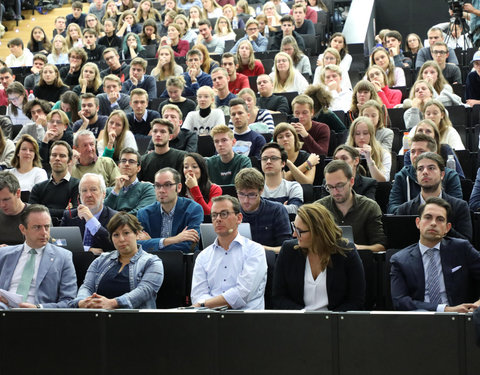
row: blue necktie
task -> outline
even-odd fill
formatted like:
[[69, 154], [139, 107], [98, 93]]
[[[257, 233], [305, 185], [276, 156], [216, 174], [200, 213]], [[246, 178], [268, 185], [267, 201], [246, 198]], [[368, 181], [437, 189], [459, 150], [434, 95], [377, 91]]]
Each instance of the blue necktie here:
[[426, 254], [429, 260], [429, 263], [427, 267], [427, 272], [426, 287], [428, 291], [430, 302], [437, 305], [441, 303], [440, 289], [439, 274], [439, 270], [435, 261], [434, 253], [438, 249], [432, 248], [426, 251]]
[[23, 295], [23, 303], [27, 300], [28, 295], [31, 285], [35, 270], [35, 263], [37, 252], [35, 249], [32, 249], [28, 252], [31, 254], [25, 265], [21, 278], [20, 282], [17, 289], [17, 294]]

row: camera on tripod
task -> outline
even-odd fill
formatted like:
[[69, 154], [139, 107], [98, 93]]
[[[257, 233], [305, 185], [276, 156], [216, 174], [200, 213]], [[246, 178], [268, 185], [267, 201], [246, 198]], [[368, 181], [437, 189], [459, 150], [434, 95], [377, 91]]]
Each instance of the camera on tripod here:
[[452, 12], [452, 16], [455, 20], [463, 18], [463, 7], [465, 3], [465, 1], [461, 0], [447, 0], [449, 7], [450, 8]]

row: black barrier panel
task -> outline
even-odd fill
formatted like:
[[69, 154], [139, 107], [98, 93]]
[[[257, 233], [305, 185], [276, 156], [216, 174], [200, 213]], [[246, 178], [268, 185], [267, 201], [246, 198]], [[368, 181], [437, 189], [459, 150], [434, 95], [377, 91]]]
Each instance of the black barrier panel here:
[[100, 312], [87, 312], [76, 310], [63, 310], [59, 313], [46, 310], [34, 311], [23, 310], [18, 311], [0, 311], [0, 328], [1, 332], [0, 349], [0, 374], [5, 375], [36, 374], [42, 374], [97, 375], [106, 374], [104, 367], [104, 334], [105, 330], [104, 315]]
[[464, 347], [463, 322], [465, 317], [439, 314], [406, 314], [402, 315], [390, 314], [343, 314], [338, 316], [339, 354], [340, 375], [363, 374], [375, 375], [436, 374], [463, 375], [461, 359]]
[[189, 313], [182, 313], [154, 312], [150, 313], [126, 312], [117, 311], [106, 315], [106, 356], [105, 360], [108, 365], [108, 374], [137, 374], [141, 375], [176, 374], [221, 375], [216, 372], [217, 366], [216, 351], [217, 335], [217, 314], [198, 313], [193, 311]]
[[222, 374], [234, 375], [273, 374], [277, 375], [288, 374], [312, 374], [316, 373], [327, 375], [334, 373], [334, 348], [333, 341], [335, 333], [332, 315], [327, 313], [255, 313], [229, 312], [220, 315], [218, 322], [219, 332], [218, 354], [219, 360], [218, 365], [219, 369], [229, 369]]
[[465, 375], [476, 375], [480, 374], [480, 347], [476, 345], [476, 334], [474, 324], [472, 319], [472, 315], [468, 315], [465, 320], [465, 352], [466, 368]]

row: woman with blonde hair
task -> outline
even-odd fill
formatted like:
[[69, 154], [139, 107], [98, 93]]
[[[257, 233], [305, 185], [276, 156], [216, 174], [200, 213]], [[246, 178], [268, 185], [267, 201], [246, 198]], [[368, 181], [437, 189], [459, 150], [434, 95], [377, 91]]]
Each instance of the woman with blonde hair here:
[[245, 27], [245, 23], [243, 19], [236, 16], [236, 10], [234, 6], [234, 1], [233, 4], [225, 4], [222, 9], [223, 14], [230, 22], [233, 29], [244, 29]]
[[41, 159], [39, 153], [39, 147], [37, 142], [30, 134], [24, 134], [17, 143], [13, 157], [11, 161], [11, 166], [14, 168], [9, 171], [16, 176], [20, 184], [21, 191], [30, 191], [36, 183], [44, 181], [48, 178], [46, 171], [42, 168]]
[[362, 106], [360, 112], [360, 116], [364, 116], [369, 118], [374, 126], [375, 132], [375, 137], [382, 147], [389, 151], [392, 151], [392, 146], [394, 135], [393, 131], [390, 129], [385, 127], [384, 119], [385, 117], [384, 110], [384, 106], [383, 106], [375, 100], [369, 100]]
[[463, 104], [461, 99], [458, 95], [454, 94], [453, 89], [446, 80], [440, 67], [435, 61], [431, 60], [432, 61], [426, 61], [422, 66], [418, 74], [418, 79], [422, 79], [430, 83], [433, 87], [435, 91], [434, 94], [434, 98], [441, 102], [445, 106], [461, 105]]
[[434, 89], [432, 85], [428, 82], [419, 78], [413, 85], [410, 92], [409, 98], [404, 101], [403, 106], [405, 108], [407, 108], [403, 115], [406, 129], [411, 129], [417, 124], [419, 120], [423, 119], [423, 114], [425, 107], [425, 103], [434, 97]]
[[12, 167], [11, 162], [15, 152], [15, 146], [14, 142], [6, 137], [5, 136], [2, 129], [0, 127], [0, 169], [7, 169]]
[[401, 103], [402, 97], [402, 93], [400, 90], [390, 89], [387, 84], [387, 77], [385, 71], [377, 65], [372, 65], [367, 69], [366, 76], [368, 81], [372, 82], [376, 89], [378, 95], [387, 108], [393, 108], [397, 105]]
[[269, 74], [274, 84], [274, 93], [285, 92], [296, 92], [301, 94], [305, 91], [309, 84], [303, 75], [294, 68], [292, 59], [286, 52], [280, 52], [276, 54], [274, 61], [274, 71]]
[[67, 42], [65, 38], [61, 35], [57, 34], [53, 40], [51, 53], [47, 57], [48, 63], [52, 64], [61, 65], [69, 63], [68, 56], [68, 51]]
[[88, 92], [96, 95], [103, 93], [103, 88], [102, 79], [97, 64], [90, 62], [82, 66], [79, 80], [79, 84], [74, 87], [72, 91], [76, 93], [79, 96]]
[[82, 31], [79, 25], [74, 23], [72, 23], [68, 25], [67, 30], [67, 34], [66, 38], [67, 48], [69, 50], [75, 47], [83, 48], [84, 46], [82, 39]]
[[298, 134], [293, 126], [289, 123], [281, 122], [275, 128], [273, 134], [273, 142], [276, 142], [284, 148], [288, 156], [284, 169], [284, 178], [289, 181], [296, 181], [301, 184], [313, 184], [315, 178], [316, 166], [320, 160], [319, 156], [314, 153], [311, 154], [301, 149], [303, 147]]
[[35, 86], [33, 92], [36, 98], [42, 99], [52, 103], [52, 105], [59, 100], [60, 96], [65, 92], [69, 90], [68, 86], [64, 84], [60, 76], [58, 69], [56, 65], [50, 64], [46, 64], [42, 69], [40, 79], [38, 85]]
[[224, 112], [221, 109], [215, 108], [215, 94], [212, 88], [208, 86], [201, 86], [197, 92], [197, 96], [198, 110], [193, 112], [189, 112], [182, 127], [183, 128], [196, 132], [199, 136], [208, 135], [213, 127], [217, 125], [225, 124]]
[[189, 25], [191, 29], [198, 29], [199, 23], [202, 17], [202, 8], [203, 7], [194, 5], [190, 8], [188, 20], [189, 20]]
[[[274, 308], [286, 310], [335, 311], [363, 310], [365, 300], [365, 277], [362, 263], [354, 244], [342, 237], [342, 231], [336, 224], [331, 213], [322, 205], [313, 203], [299, 207], [293, 226], [295, 240], [284, 241], [277, 259], [274, 273], [272, 299]], [[333, 161], [332, 167], [344, 162]], [[348, 170], [344, 170], [348, 177], [352, 177]]]
[[158, 112], [162, 114], [164, 106], [169, 105], [174, 105], [181, 111], [182, 117], [181, 119], [185, 119], [189, 113], [196, 110], [196, 103], [192, 100], [184, 97], [182, 94], [185, 87], [185, 81], [184, 76], [181, 75], [168, 78], [166, 85], [166, 91], [169, 98], [161, 103], [158, 108]]
[[390, 180], [391, 161], [391, 153], [382, 147], [375, 137], [375, 129], [371, 120], [367, 117], [363, 116], [359, 116], [352, 124], [350, 127], [349, 133], [346, 144], [357, 149], [360, 153], [360, 155], [365, 157], [368, 169], [367, 172], [370, 176], [379, 182], [385, 182]]
[[223, 16], [219, 16], [221, 17], [218, 17], [214, 28], [215, 36], [225, 42], [230, 40], [235, 41], [236, 37], [236, 35], [232, 28], [231, 24], [227, 17]]
[[105, 127], [99, 134], [99, 140], [97, 144], [98, 154], [101, 156], [108, 157], [118, 162], [121, 150], [127, 147], [133, 148], [134, 150], [138, 150], [134, 135], [129, 129], [129, 123], [125, 113], [123, 110], [114, 110], [109, 116], [106, 122]]
[[245, 17], [249, 16], [251, 17], [255, 17], [256, 15], [255, 9], [252, 8], [246, 0], [238, 0], [236, 3], [236, 12], [238, 17]]
[[196, 50], [200, 51], [202, 55], [202, 59], [201, 70], [206, 73], [209, 74], [214, 69], [219, 66], [218, 62], [210, 58], [210, 56], [206, 46], [204, 44], [200, 43], [199, 44], [195, 44], [192, 48], [192, 50]]
[[158, 62], [156, 67], [152, 70], [151, 75], [160, 81], [168, 79], [169, 77], [176, 76], [183, 74], [183, 69], [180, 65], [176, 64], [175, 59], [174, 52], [170, 46], [165, 45], [159, 47], [158, 52]]
[[270, 33], [278, 31], [280, 26], [281, 26], [280, 21], [281, 17], [276, 10], [275, 4], [271, 1], [268, 1], [264, 4], [263, 9], [263, 14], [266, 16], [267, 20], [267, 25], [269, 29]]
[[[247, 105], [249, 114], [250, 114], [249, 121], [249, 127], [253, 130], [262, 133], [272, 133], [275, 126], [272, 115], [269, 111], [265, 109], [261, 109], [256, 106], [256, 96], [254, 92], [249, 88], [244, 88], [239, 92], [237, 96], [245, 101]], [[232, 122], [230, 121], [231, 125], [233, 126]]]
[[378, 65], [383, 69], [387, 76], [387, 86], [392, 87], [406, 86], [406, 81], [404, 72], [402, 68], [395, 67], [393, 61], [390, 57], [389, 52], [385, 48], [381, 47], [376, 47], [372, 52], [370, 58], [370, 66], [374, 65]]
[[237, 72], [243, 74], [247, 76], [258, 76], [265, 73], [264, 67], [261, 61], [255, 58], [254, 51], [252, 46], [249, 40], [244, 40], [239, 43], [238, 48], [236, 53], [238, 64]]
[[174, 23], [177, 24], [180, 28], [180, 34], [181, 40], [184, 40], [191, 44], [195, 42], [198, 36], [198, 34], [190, 28], [190, 25], [188, 20], [186, 16], [184, 15], [177, 15], [174, 19]]
[[285, 36], [282, 40], [280, 48], [281, 51], [287, 53], [291, 58], [293, 62], [295, 69], [299, 71], [300, 73], [305, 74], [312, 75], [311, 65], [309, 59], [306, 55], [301, 52], [296, 41], [294, 37], [290, 36]]
[[112, 19], [118, 22], [121, 15], [121, 12], [117, 6], [115, 0], [110, 0], [106, 3], [105, 10], [106, 8], [105, 14], [102, 19], [102, 20], [103, 25], [108, 18]]
[[151, 19], [155, 21], [156, 22], [161, 22], [162, 20], [160, 12], [157, 11], [153, 6], [153, 4], [151, 0], [142, 0], [139, 5], [136, 11], [136, 22], [141, 24], [145, 22], [146, 20]]
[[222, 9], [218, 3], [214, 0], [202, 0], [203, 9], [202, 11], [202, 15], [204, 19], [209, 19], [221, 17], [223, 15], [222, 10]]

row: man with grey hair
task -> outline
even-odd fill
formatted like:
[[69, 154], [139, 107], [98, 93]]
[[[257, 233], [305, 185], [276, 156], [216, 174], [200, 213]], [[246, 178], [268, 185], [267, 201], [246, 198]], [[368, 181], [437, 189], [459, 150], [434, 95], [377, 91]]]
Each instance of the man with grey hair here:
[[93, 133], [88, 130], [81, 130], [74, 135], [74, 145], [73, 166], [71, 172], [71, 176], [80, 180], [85, 173], [94, 173], [102, 175], [107, 185], [112, 186], [114, 185], [117, 177], [120, 176], [120, 172], [113, 159], [106, 157], [98, 157], [96, 150], [96, 139]]
[[106, 186], [102, 175], [91, 173], [84, 174], [79, 183], [79, 187], [80, 203], [77, 209], [69, 210], [65, 212], [62, 219], [61, 226], [75, 226], [80, 228], [83, 240], [85, 251], [90, 251], [95, 254], [99, 254], [105, 251], [110, 251], [114, 250], [114, 246], [111, 240], [107, 229], [107, 225], [110, 219], [118, 212], [104, 205], [104, 201], [106, 194]]
[[20, 216], [27, 206], [20, 198], [21, 191], [19, 182], [17, 177], [7, 171], [2, 171], [0, 174], [0, 247], [19, 244], [24, 241], [23, 236], [19, 228], [20, 220]]

